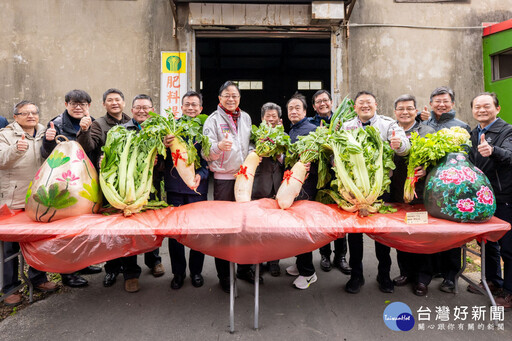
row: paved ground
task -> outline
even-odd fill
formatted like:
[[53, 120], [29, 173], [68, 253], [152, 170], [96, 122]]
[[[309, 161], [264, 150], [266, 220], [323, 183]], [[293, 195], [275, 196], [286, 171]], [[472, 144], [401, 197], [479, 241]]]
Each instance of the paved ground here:
[[[409, 287], [396, 288], [395, 294], [384, 294], [379, 291], [375, 278], [377, 272], [372, 240], [365, 239], [365, 257], [364, 262], [366, 284], [358, 295], [349, 295], [342, 289], [348, 278], [336, 269], [326, 274], [319, 269], [319, 253], [315, 252], [315, 264], [319, 280], [307, 290], [301, 291], [290, 287], [294, 278], [284, 275], [276, 278], [264, 273], [265, 283], [260, 288], [260, 330], [253, 330], [253, 287], [246, 282], [239, 282], [239, 294], [235, 306], [236, 333], [229, 334], [229, 296], [221, 291], [217, 281], [213, 259], [207, 256], [204, 273], [205, 285], [201, 288], [193, 288], [188, 277], [183, 288], [177, 291], [170, 289], [171, 274], [166, 241], [161, 251], [167, 272], [163, 277], [154, 279], [145, 267], [140, 279], [141, 291], [132, 295], [124, 291], [122, 280], [109, 289], [102, 286], [103, 274], [87, 276], [91, 285], [83, 289], [73, 289], [38, 302], [0, 323], [0, 340], [233, 340], [374, 340], [378, 339], [389, 340], [471, 340], [484, 338], [488, 340], [509, 340], [512, 327], [512, 312], [505, 313], [502, 331], [490, 330], [488, 301], [484, 297], [466, 292], [464, 283], [459, 283], [460, 295], [446, 294], [437, 290], [440, 280], [436, 279], [431, 283], [429, 294], [425, 297], [416, 297]], [[390, 302], [405, 302], [411, 308], [414, 318], [418, 319], [417, 309], [428, 308], [432, 311], [430, 321], [417, 321], [413, 329], [407, 332], [398, 332], [388, 329], [383, 321], [384, 310]], [[451, 311], [448, 322], [436, 321], [436, 306], [448, 306]], [[473, 321], [470, 312], [473, 306], [486, 306], [485, 321]], [[453, 309], [468, 305], [468, 315], [466, 321], [454, 321]], [[294, 262], [293, 257], [281, 261], [282, 269]], [[393, 264], [392, 277], [397, 275], [397, 266]], [[424, 323], [425, 330], [418, 330], [420, 323]], [[473, 322], [475, 331], [468, 329]], [[460, 332], [459, 323], [465, 329]], [[484, 329], [478, 330], [480, 322]], [[139, 256], [139, 265], [144, 263]]]

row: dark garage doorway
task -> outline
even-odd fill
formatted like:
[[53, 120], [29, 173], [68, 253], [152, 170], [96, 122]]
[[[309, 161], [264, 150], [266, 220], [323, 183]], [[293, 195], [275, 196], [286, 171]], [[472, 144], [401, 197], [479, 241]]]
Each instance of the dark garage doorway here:
[[241, 89], [241, 101], [240, 108], [250, 114], [253, 124], [260, 124], [260, 107], [267, 102], [274, 102], [282, 106], [285, 129], [289, 127], [285, 106], [289, 98], [297, 91], [306, 96], [308, 104], [308, 116], [314, 116], [311, 101], [312, 95], [320, 88], [330, 90], [331, 86], [330, 59], [330, 38], [224, 38], [198, 37], [196, 41], [198, 82], [195, 89], [201, 89], [204, 99], [204, 108], [203, 113], [209, 114], [215, 110], [218, 103], [218, 89], [227, 80], [239, 81]]

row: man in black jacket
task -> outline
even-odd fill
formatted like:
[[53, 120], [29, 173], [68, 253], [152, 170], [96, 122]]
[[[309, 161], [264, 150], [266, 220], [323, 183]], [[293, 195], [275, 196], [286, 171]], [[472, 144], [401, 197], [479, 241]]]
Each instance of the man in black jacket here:
[[[76, 141], [78, 132], [80, 128], [80, 123], [84, 117], [88, 117], [91, 103], [91, 98], [87, 92], [75, 89], [65, 94], [65, 104], [66, 110], [60, 115], [52, 119], [48, 124], [41, 148], [41, 154], [43, 158], [47, 158], [51, 153], [57, 144], [55, 137], [59, 135], [63, 135], [71, 141]], [[101, 267], [95, 266], [90, 266], [81, 270], [77, 273], [71, 274], [61, 274], [63, 284], [72, 287], [82, 287], [88, 285], [88, 281], [78, 274], [94, 274], [102, 271]]]
[[[201, 158], [201, 167], [196, 170], [195, 181], [195, 191], [188, 187], [182, 179], [173, 163], [173, 159], [171, 156], [170, 145], [175, 136], [167, 135], [164, 140], [164, 143], [168, 149], [167, 152], [168, 156], [165, 161], [164, 181], [168, 204], [175, 206], [179, 206], [201, 201], [207, 201], [208, 183], [208, 178], [209, 174], [207, 161]], [[172, 270], [174, 276], [171, 282], [171, 288], [177, 290], [183, 286], [186, 275], [187, 264], [184, 245], [180, 243], [174, 238], [169, 238], [169, 252]], [[199, 251], [190, 249], [189, 256], [189, 267], [191, 282], [194, 287], [201, 287], [204, 283], [204, 279], [202, 273], [205, 255]], [[202, 95], [194, 91], [189, 91], [182, 97], [182, 111], [185, 116], [196, 117], [202, 112]], [[201, 156], [201, 145], [196, 143], [197, 154]]]
[[[481, 93], [472, 100], [471, 105], [473, 116], [479, 123], [476, 128], [472, 130], [471, 135], [472, 148], [470, 154], [470, 159], [488, 178], [492, 185], [496, 200], [497, 207], [495, 216], [512, 224], [512, 176], [510, 172], [512, 165], [512, 126], [497, 116], [501, 110], [498, 99], [494, 93]], [[503, 286], [503, 291], [496, 300], [497, 305], [503, 306], [506, 310], [512, 308], [512, 231], [509, 230], [497, 243], [487, 241], [486, 248], [486, 280], [493, 294], [499, 294], [499, 288]], [[504, 263], [504, 279], [501, 278], [500, 253]], [[468, 290], [475, 292], [470, 286]]]

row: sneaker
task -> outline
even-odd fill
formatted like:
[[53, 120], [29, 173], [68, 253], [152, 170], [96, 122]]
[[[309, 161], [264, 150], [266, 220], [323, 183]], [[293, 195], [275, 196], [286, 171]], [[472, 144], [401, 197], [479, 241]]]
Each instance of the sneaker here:
[[317, 277], [315, 272], [313, 275], [309, 276], [302, 276], [300, 275], [294, 280], [293, 285], [298, 289], [303, 289], [301, 290], [307, 289], [310, 285], [311, 284], [317, 281]]
[[160, 277], [164, 275], [165, 274], [165, 270], [163, 264], [160, 263], [151, 268], [151, 274], [155, 277]]
[[125, 280], [125, 291], [132, 293], [138, 292], [140, 288], [138, 278], [133, 278]]
[[454, 282], [448, 279], [444, 279], [439, 288], [440, 288], [441, 291], [448, 293], [454, 293], [455, 291], [455, 286]]
[[48, 281], [47, 281], [36, 286], [35, 289], [41, 292], [55, 292], [58, 288], [58, 287], [54, 282]]
[[291, 276], [298, 276], [299, 274], [299, 272], [296, 264], [294, 264], [286, 268], [286, 273]]
[[20, 305], [22, 302], [22, 295], [18, 293], [14, 293], [10, 295], [3, 300], [4, 304], [4, 305], [12, 307]]

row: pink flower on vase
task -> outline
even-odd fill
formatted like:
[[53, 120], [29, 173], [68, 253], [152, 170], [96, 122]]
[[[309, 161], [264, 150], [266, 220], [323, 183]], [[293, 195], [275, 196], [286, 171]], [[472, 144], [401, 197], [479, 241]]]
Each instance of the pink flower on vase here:
[[494, 200], [493, 194], [491, 190], [486, 186], [481, 186], [481, 189], [477, 192], [478, 202], [481, 203], [491, 205], [493, 204]]
[[458, 160], [462, 160], [460, 161], [467, 159], [462, 155], [457, 155], [456, 158]]
[[41, 171], [41, 168], [43, 167], [39, 168], [35, 175], [34, 179], [37, 180], [39, 179], [39, 175]]
[[55, 180], [63, 182], [68, 182], [72, 184], [70, 185], [74, 185], [76, 184], [72, 182], [79, 180], [80, 178], [71, 173], [71, 169], [67, 171], [62, 173], [62, 178], [58, 178]]
[[470, 212], [470, 213], [474, 211], [474, 205], [475, 205], [474, 201], [468, 198], [469, 199], [460, 199], [456, 205], [460, 212]]
[[453, 183], [457, 185], [461, 183], [464, 179], [464, 175], [462, 171], [456, 169], [456, 168], [453, 167], [442, 171], [439, 177], [443, 182], [445, 184]]
[[450, 162], [452, 164], [457, 164], [457, 161], [453, 159], [451, 159]]
[[462, 171], [466, 180], [471, 181], [469, 182], [473, 183], [476, 181], [477, 177], [476, 173], [470, 168], [468, 167], [462, 167]]

